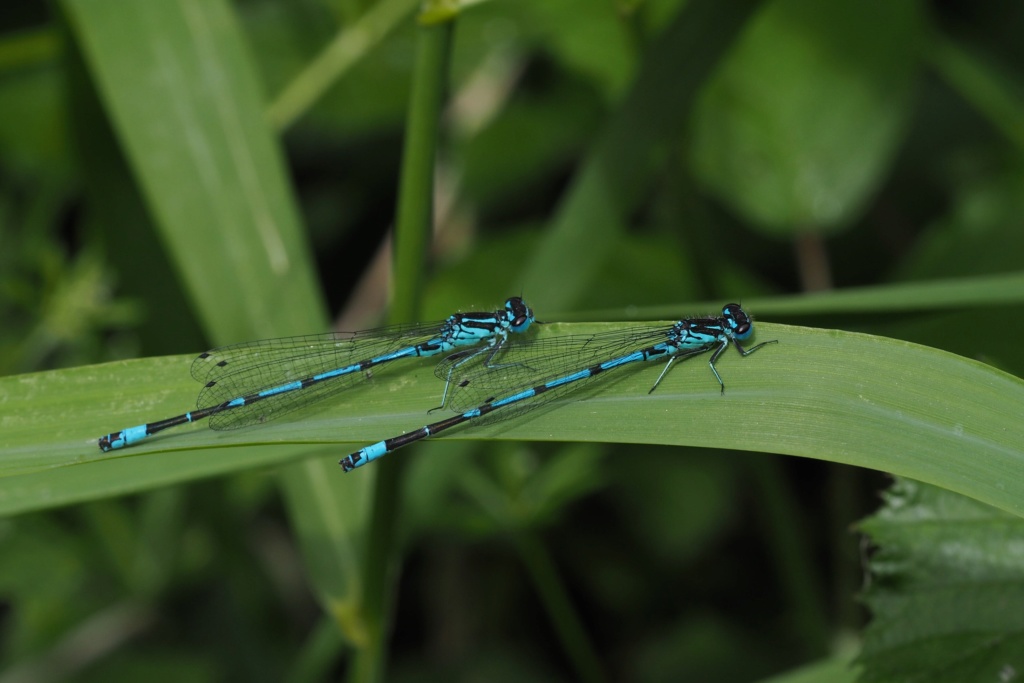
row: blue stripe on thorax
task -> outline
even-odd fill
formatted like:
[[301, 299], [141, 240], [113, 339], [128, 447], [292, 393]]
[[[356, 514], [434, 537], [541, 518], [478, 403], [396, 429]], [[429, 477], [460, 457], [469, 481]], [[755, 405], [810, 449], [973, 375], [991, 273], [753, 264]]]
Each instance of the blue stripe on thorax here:
[[492, 316], [487, 318], [464, 320], [454, 327], [451, 333], [444, 340], [454, 346], [470, 344], [491, 338], [497, 335], [505, 335], [504, 325], [497, 319]]
[[677, 347], [677, 349], [696, 349], [711, 345], [720, 341], [724, 333], [724, 329], [720, 326], [704, 326], [704, 331], [697, 331], [693, 329], [683, 329], [678, 331], [682, 333], [678, 337], [672, 335], [673, 346]]

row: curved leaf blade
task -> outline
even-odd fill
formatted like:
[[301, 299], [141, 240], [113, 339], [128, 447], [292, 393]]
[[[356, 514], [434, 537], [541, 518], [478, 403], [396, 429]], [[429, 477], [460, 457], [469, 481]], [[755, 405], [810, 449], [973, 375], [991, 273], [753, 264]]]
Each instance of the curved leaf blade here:
[[[1024, 381], [983, 364], [935, 349], [891, 339], [834, 330], [759, 324], [757, 338], [781, 341], [745, 359], [731, 350], [717, 363], [728, 390], [722, 397], [706, 365], [707, 356], [677, 364], [653, 394], [647, 394], [661, 367], [634, 368], [613, 374], [585, 391], [513, 421], [450, 433], [450, 439], [495, 438], [687, 445], [780, 453], [827, 460], [892, 472], [952, 490], [1024, 516]], [[284, 462], [296, 457], [295, 448], [336, 444], [339, 458], [350, 449], [442, 418], [425, 412], [438, 403], [441, 388], [428, 364], [413, 364], [404, 372], [358, 387], [303, 417], [232, 432], [215, 432], [197, 424], [112, 454], [100, 454], [94, 440], [104, 432], [181, 412], [191, 404], [196, 387], [190, 386], [186, 356], [125, 362], [0, 379], [0, 512], [16, 510], [2, 503], [19, 476], [56, 467], [86, 468], [98, 463], [158, 458], [165, 469], [163, 483], [197, 476], [196, 471], [177, 467], [192, 459], [194, 450], [219, 449], [202, 457], [225, 461], [206, 473]], [[542, 334], [607, 332], [620, 324], [559, 324], [545, 326]], [[52, 505], [69, 496], [82, 496], [78, 477], [68, 476], [59, 489], [48, 493]], [[121, 479], [120, 491], [132, 489], [113, 463], [108, 474]]]

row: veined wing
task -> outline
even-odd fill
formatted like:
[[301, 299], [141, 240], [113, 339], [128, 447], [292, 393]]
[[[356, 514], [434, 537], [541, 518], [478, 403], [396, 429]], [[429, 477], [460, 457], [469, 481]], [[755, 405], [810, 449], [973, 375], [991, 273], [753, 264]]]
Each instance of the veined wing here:
[[[476, 362], [467, 368], [460, 366], [452, 368], [452, 380], [448, 402], [448, 407], [457, 412], [464, 412], [485, 403], [510, 396], [567, 376], [595, 365], [647, 347], [665, 340], [670, 327], [662, 325], [630, 328], [588, 335], [571, 335], [526, 341], [504, 347], [497, 351], [488, 363]], [[592, 378], [588, 377], [544, 392], [499, 412], [506, 417], [518, 414], [529, 408], [549, 401], [588, 383]], [[448, 358], [434, 370], [438, 377], [446, 379], [450, 364]]]
[[[444, 321], [393, 326], [353, 333], [339, 332], [255, 341], [215, 349], [200, 356], [193, 363], [191, 376], [205, 384], [197, 400], [198, 408], [208, 408], [245, 396], [249, 396], [346, 367], [428, 341], [436, 337]], [[301, 389], [272, 395], [211, 415], [210, 424], [213, 429], [229, 429], [261, 423], [322, 400], [365, 379], [371, 373], [383, 372], [391, 363], [385, 363], [368, 370], [359, 369], [312, 384]]]
[[267, 387], [260, 384], [246, 384], [239, 379], [248, 373], [254, 377], [273, 375], [275, 371], [256, 373], [252, 369], [267, 366], [280, 369], [277, 373], [288, 373], [288, 362], [294, 363], [294, 379], [343, 366], [427, 341], [438, 333], [444, 324], [437, 322], [387, 326], [358, 332], [336, 332], [252, 341], [216, 348], [201, 354], [192, 362], [191, 375], [195, 380], [205, 384], [211, 381], [220, 382], [231, 376], [237, 376], [236, 383], [244, 389], [239, 395]]

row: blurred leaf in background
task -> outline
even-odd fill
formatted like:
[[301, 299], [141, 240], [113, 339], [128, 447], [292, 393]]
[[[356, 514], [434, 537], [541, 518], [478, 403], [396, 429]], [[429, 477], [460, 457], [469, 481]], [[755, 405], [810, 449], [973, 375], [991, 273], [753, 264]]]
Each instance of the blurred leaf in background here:
[[865, 667], [864, 681], [919, 681], [923, 675], [932, 681], [1011, 680], [1024, 668], [1024, 646], [1020, 611], [1016, 608], [1024, 597], [1024, 522], [1019, 518], [941, 489], [901, 478], [886, 494], [884, 507], [859, 525], [877, 549], [870, 555], [868, 581], [863, 597], [875, 616], [866, 634], [860, 661]]
[[769, 234], [784, 238], [806, 231], [832, 233], [852, 225], [885, 177], [914, 104], [923, 7], [920, 3], [846, 0], [824, 3], [807, 0], [781, 0], [766, 8], [747, 30], [740, 43], [707, 88], [695, 112], [691, 159], [697, 176], [717, 196], [752, 224]]

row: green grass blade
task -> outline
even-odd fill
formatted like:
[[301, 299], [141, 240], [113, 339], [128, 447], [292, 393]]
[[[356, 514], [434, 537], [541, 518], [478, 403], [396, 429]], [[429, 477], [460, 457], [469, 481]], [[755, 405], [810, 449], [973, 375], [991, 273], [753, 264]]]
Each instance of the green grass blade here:
[[308, 111], [330, 88], [409, 16], [417, 4], [416, 0], [382, 0], [369, 6], [365, 13], [353, 24], [343, 27], [310, 63], [296, 76], [268, 107], [267, 117], [276, 130], [285, 130]]
[[[408, 323], [420, 318], [424, 276], [433, 222], [434, 172], [436, 164], [438, 131], [446, 86], [454, 26], [451, 21], [436, 25], [419, 27], [413, 85], [406, 125], [395, 233], [395, 293], [390, 320], [395, 323]], [[351, 668], [350, 679], [354, 681], [377, 681], [385, 677], [386, 657], [395, 581], [400, 490], [405, 463], [398, 459], [385, 463], [377, 472], [362, 575], [364, 608], [362, 616], [367, 638], [357, 653]]]
[[323, 308], [280, 151], [264, 118], [262, 97], [256, 75], [231, 11], [225, 3], [176, 0], [125, 4], [110, 0], [91, 2], [65, 0], [64, 6], [103, 101], [163, 239], [207, 333], [220, 342], [308, 332], [324, 327]]
[[[653, 367], [627, 369], [595, 382], [595, 389], [516, 420], [450, 434], [455, 439], [495, 438], [688, 445], [780, 453], [840, 462], [899, 474], [946, 488], [1024, 516], [1024, 381], [987, 365], [936, 349], [882, 337], [831, 330], [760, 324], [757, 338], [781, 341], [743, 359], [731, 350], [718, 363], [728, 391], [721, 397], [703, 357], [677, 364], [653, 394], [646, 394], [660, 369]], [[180, 412], [192, 403], [196, 389], [188, 379], [186, 357], [125, 362], [0, 379], [0, 510], [19, 477], [11, 475], [57, 467], [86, 470], [90, 463], [128, 461], [204, 449], [209, 459], [232, 458], [232, 466], [240, 469], [294, 458], [294, 450], [282, 446], [336, 444], [336, 453], [414, 428], [441, 416], [424, 413], [437, 403], [440, 388], [429, 364], [409, 365], [406, 371], [378, 377], [332, 401], [322, 411], [249, 429], [217, 433], [197, 424], [114, 454], [100, 454], [93, 439], [110, 430]], [[33, 502], [35, 507], [83, 497], [88, 482], [71, 477]], [[560, 324], [545, 326], [543, 336], [616, 329], [608, 324]], [[123, 492], [141, 484], [113, 464], [107, 474], [120, 478]], [[276, 445], [275, 456], [263, 457], [264, 449], [236, 447]], [[389, 457], [410, 457], [413, 449]], [[362, 471], [343, 478], [361, 478]]]
[[[743, 305], [761, 315], [836, 315], [846, 313], [883, 313], [970, 309], [981, 307], [996, 307], [1024, 303], [1024, 272], [919, 282], [895, 283], [804, 294], [799, 296], [761, 297], [742, 300]], [[721, 307], [721, 301], [691, 304], [684, 312], [677, 307], [655, 306], [637, 307], [629, 311], [631, 319], [649, 319], [708, 313]], [[592, 311], [584, 315], [608, 320], [623, 319], [623, 308], [598, 311]], [[567, 314], [564, 319], [569, 320], [579, 318], [581, 314]]]
[[[280, 148], [267, 123], [256, 70], [228, 2], [204, 0], [154, 0], [126, 5], [112, 0], [64, 0], [62, 5], [165, 246], [207, 334], [216, 344], [326, 330], [324, 305]], [[338, 522], [361, 520], [361, 491], [373, 478], [353, 481], [337, 479], [330, 460], [313, 460], [282, 469], [287, 503], [295, 521], [315, 589], [334, 616], [353, 612], [360, 583], [351, 558], [357, 552], [352, 529]], [[83, 441], [73, 447], [93, 474], [78, 482], [66, 481], [43, 492], [55, 503], [111, 494], [111, 476], [122, 493], [193, 476], [220, 470], [191, 452], [145, 457], [146, 466], [92, 464], [92, 448]], [[127, 380], [132, 373], [148, 395], [169, 396], [184, 363], [162, 377], [172, 381], [161, 391], [144, 374], [174, 360], [151, 359], [107, 375]], [[265, 460], [266, 449], [244, 449], [210, 458], [248, 467]], [[195, 387], [182, 388], [171, 414], [193, 405]], [[130, 383], [107, 387], [103, 395], [122, 405]], [[41, 504], [24, 486], [11, 510]], [[344, 512], [336, 507], [342, 499], [348, 503]]]

